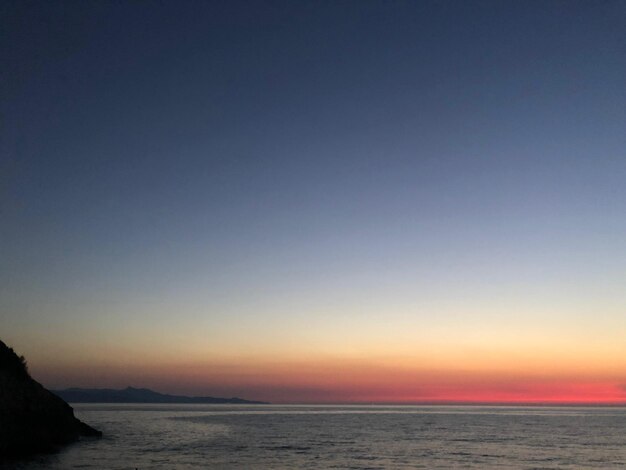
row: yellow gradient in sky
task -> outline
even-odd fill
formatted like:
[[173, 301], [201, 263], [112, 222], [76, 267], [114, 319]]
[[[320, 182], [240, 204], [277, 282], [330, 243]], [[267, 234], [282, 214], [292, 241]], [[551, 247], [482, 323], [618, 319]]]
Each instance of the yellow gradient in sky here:
[[386, 323], [377, 318], [355, 324], [348, 316], [327, 323], [312, 319], [295, 327], [294, 323], [241, 326], [237, 329], [200, 327], [192, 328], [184, 323], [129, 325], [122, 334], [108, 336], [85, 329], [58, 341], [60, 331], [28, 353], [33, 374], [51, 387], [78, 386], [90, 387], [127, 386], [145, 386], [166, 392], [199, 395], [236, 395], [275, 402], [577, 402], [626, 402], [626, 344], [615, 321], [577, 324], [546, 320], [542, 323], [490, 321], [470, 322], [431, 324], [426, 328], [407, 317], [401, 322], [396, 314], [394, 322]]

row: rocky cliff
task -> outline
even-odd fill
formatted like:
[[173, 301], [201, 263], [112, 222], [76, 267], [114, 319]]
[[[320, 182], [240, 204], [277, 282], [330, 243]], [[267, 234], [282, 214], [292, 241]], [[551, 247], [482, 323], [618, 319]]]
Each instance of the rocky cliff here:
[[59, 446], [72, 442], [82, 437], [101, 437], [100, 432], [83, 423], [74, 416], [73, 409], [63, 400], [46, 389], [30, 377], [23, 357], [20, 357], [9, 347], [0, 340], [0, 460], [54, 450]]

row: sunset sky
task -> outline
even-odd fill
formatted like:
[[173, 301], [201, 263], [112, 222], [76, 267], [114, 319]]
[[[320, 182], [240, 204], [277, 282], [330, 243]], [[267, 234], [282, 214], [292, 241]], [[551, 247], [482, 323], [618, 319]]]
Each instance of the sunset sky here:
[[250, 398], [280, 403], [566, 402], [626, 403], [626, 3], [622, 1], [227, 1], [169, 2], [2, 2], [0, 9], [0, 339], [27, 357], [32, 375], [48, 387], [148, 387], [162, 392]]

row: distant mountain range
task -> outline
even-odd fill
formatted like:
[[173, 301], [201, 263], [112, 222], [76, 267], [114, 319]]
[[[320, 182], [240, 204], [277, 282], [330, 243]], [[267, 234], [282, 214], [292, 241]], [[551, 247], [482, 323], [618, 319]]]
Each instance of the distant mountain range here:
[[128, 388], [118, 390], [112, 389], [93, 389], [71, 388], [63, 390], [53, 390], [52, 392], [67, 402], [76, 403], [154, 403], [187, 404], [267, 404], [263, 402], [246, 400], [236, 397], [230, 398], [208, 397], [192, 397], [164, 394], [145, 388], [140, 388], [126, 387]]

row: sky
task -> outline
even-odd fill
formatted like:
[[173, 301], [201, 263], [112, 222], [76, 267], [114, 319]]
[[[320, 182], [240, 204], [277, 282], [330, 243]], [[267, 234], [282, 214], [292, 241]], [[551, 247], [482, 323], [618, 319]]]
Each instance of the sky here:
[[294, 1], [27, 2], [8, 0], [0, 8], [0, 338], [27, 358], [32, 375], [48, 387], [147, 387], [169, 393], [241, 397], [281, 403], [626, 403], [626, 1]]

